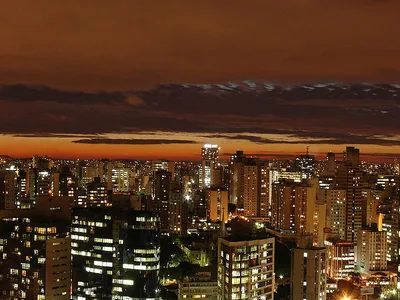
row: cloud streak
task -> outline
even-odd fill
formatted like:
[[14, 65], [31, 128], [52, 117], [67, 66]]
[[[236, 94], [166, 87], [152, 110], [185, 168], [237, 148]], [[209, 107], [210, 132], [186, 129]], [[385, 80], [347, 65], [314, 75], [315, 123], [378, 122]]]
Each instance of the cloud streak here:
[[194, 144], [198, 142], [188, 140], [166, 139], [122, 139], [100, 138], [94, 138], [92, 139], [83, 139], [71, 141], [74, 143], [81, 144], [94, 144], [99, 145], [97, 144], [110, 145], [152, 145], [175, 144]]

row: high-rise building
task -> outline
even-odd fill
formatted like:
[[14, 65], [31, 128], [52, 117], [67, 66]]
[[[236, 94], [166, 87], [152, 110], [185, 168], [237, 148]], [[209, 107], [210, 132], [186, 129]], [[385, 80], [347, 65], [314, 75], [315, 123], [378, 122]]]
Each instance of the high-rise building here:
[[212, 188], [205, 191], [205, 195], [207, 204], [208, 218], [212, 221], [227, 221], [229, 213], [228, 210], [228, 191], [222, 189], [216, 188]]
[[153, 209], [156, 213], [157, 212], [160, 218], [161, 226], [161, 231], [165, 233], [169, 232], [169, 214], [168, 209], [170, 197], [170, 187], [172, 174], [170, 172], [163, 170], [158, 171], [154, 172], [153, 181], [154, 179], [153, 188], [153, 202], [154, 200]]
[[362, 193], [363, 201], [365, 202], [366, 210], [366, 216], [365, 218], [367, 227], [374, 223], [377, 224], [379, 223], [379, 207], [381, 204], [384, 198], [387, 193], [383, 190], [373, 189], [364, 189], [366, 188], [362, 189]]
[[315, 229], [315, 217], [317, 200], [318, 180], [308, 180], [308, 183], [296, 183], [292, 181], [282, 181], [273, 185], [272, 198], [272, 208], [271, 225], [284, 232], [299, 233], [314, 233]]
[[356, 245], [358, 231], [366, 222], [366, 208], [365, 201], [363, 201], [362, 190], [362, 170], [355, 168], [349, 163], [355, 163], [357, 159], [356, 155], [351, 155], [351, 159], [348, 163], [340, 165], [337, 170], [337, 180], [338, 188], [341, 189], [346, 190], [346, 223], [345, 232], [346, 240], [354, 242]]
[[202, 157], [200, 173], [201, 176], [199, 177], [200, 185], [201, 188], [209, 188], [211, 185], [212, 180], [211, 175], [212, 177], [212, 171], [217, 165], [218, 161], [219, 149], [218, 145], [210, 144], [204, 144], [201, 151], [201, 157]]
[[399, 238], [398, 234], [399, 228], [399, 201], [397, 197], [389, 197], [382, 201], [382, 205], [380, 207], [380, 215], [378, 227], [382, 229], [381, 230], [386, 232], [387, 242], [387, 261], [394, 262], [398, 260], [399, 250]]
[[169, 227], [169, 233], [174, 234], [185, 235], [187, 234], [188, 220], [188, 215], [187, 217], [188, 209], [188, 205], [183, 196], [183, 191], [182, 187], [178, 182], [172, 181], [169, 188], [170, 190], [168, 205]]
[[128, 192], [130, 189], [131, 172], [129, 168], [125, 168], [123, 163], [116, 163], [113, 169], [112, 170], [112, 180], [113, 192]]
[[335, 153], [331, 152], [327, 153], [326, 161], [327, 163], [326, 170], [328, 174], [333, 174], [335, 173], [336, 163], [336, 157]]
[[247, 161], [244, 166], [244, 170], [243, 177], [244, 175], [243, 184], [243, 206], [245, 215], [250, 216], [259, 216], [259, 212], [260, 208], [259, 209], [260, 199], [260, 192], [261, 180], [260, 167], [257, 161], [253, 160], [251, 161]]
[[326, 283], [327, 279], [326, 266], [326, 249], [322, 247], [312, 247], [312, 238], [311, 234], [306, 236], [301, 236], [297, 248], [292, 248], [291, 271], [291, 299], [294, 300], [326, 300]]
[[327, 249], [327, 276], [336, 280], [343, 279], [347, 278], [350, 274], [354, 272], [355, 261], [354, 250], [354, 243], [337, 240], [328, 240], [324, 242]]
[[360, 153], [359, 149], [355, 148], [356, 147], [347, 146], [344, 155], [344, 161], [345, 163], [353, 168], [358, 168], [360, 164]]
[[71, 238], [73, 270], [73, 299], [124, 299], [128, 300], [139, 299], [158, 299], [159, 295], [158, 282], [158, 275], [160, 268], [160, 250], [159, 219], [155, 214], [146, 212], [108, 208], [92, 207], [94, 208], [75, 208], [73, 211], [71, 231]]
[[218, 300], [249, 299], [253, 300], [258, 299], [273, 299], [274, 295], [274, 246], [275, 242], [274, 238], [265, 238], [259, 239], [248, 237], [249, 238], [232, 236], [225, 238], [219, 238], [218, 245]]
[[230, 174], [229, 178], [230, 182], [229, 187], [229, 197], [230, 203], [236, 204], [238, 208], [242, 209], [244, 206], [244, 167], [246, 158], [242, 151], [237, 151], [236, 154], [231, 157], [230, 165], [229, 170], [230, 168]]
[[74, 177], [68, 168], [64, 168], [59, 172], [53, 172], [51, 178], [52, 178], [51, 183], [51, 194], [54, 196], [64, 196], [73, 197], [77, 196], [77, 185]]
[[86, 205], [82, 205], [85, 206], [106, 206], [110, 202], [108, 196], [107, 188], [107, 184], [102, 182], [100, 178], [96, 177], [93, 182], [91, 182], [87, 185], [86, 194], [87, 194]]
[[345, 207], [346, 199], [346, 190], [342, 190], [334, 188], [332, 189], [320, 189], [320, 198], [326, 203], [327, 211], [327, 228], [330, 235], [337, 236], [341, 240], [346, 240], [346, 234], [345, 236], [346, 228], [346, 205]]
[[1, 171], [0, 174], [0, 210], [8, 209], [12, 209], [16, 208], [16, 200], [17, 196], [16, 192], [17, 184], [16, 186], [17, 181], [17, 177], [15, 171]]
[[382, 271], [387, 269], [387, 233], [384, 231], [378, 231], [378, 229], [375, 225], [374, 227], [362, 228], [359, 229], [358, 237], [357, 250], [357, 270], [362, 273], [366, 273], [367, 274], [372, 271]]
[[265, 164], [260, 166], [260, 190], [259, 211], [259, 217], [270, 217], [271, 215], [270, 191], [270, 187], [269, 183], [270, 179], [269, 177], [270, 173], [270, 170], [268, 165]]

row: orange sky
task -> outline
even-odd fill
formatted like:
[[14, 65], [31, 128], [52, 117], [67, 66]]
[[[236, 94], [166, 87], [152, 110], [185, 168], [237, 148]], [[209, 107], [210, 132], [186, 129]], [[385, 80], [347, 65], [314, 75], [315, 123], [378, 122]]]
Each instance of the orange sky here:
[[[296, 0], [276, 1], [256, 0], [246, 4], [241, 0], [170, 1], [100, 0], [94, 5], [80, 1], [21, 0], [2, 3], [0, 14], [0, 135], [0, 153], [16, 156], [44, 155], [66, 157], [198, 158], [202, 142], [220, 143], [223, 153], [231, 153], [238, 149], [251, 153], [281, 153], [304, 152], [308, 140], [312, 139], [311, 152], [342, 151], [346, 144], [358, 145], [363, 153], [400, 153], [400, 110], [400, 93], [382, 98], [354, 97], [337, 99], [284, 97], [241, 93], [207, 95], [192, 88], [161, 88], [164, 83], [235, 83], [247, 80], [285, 84], [336, 82], [357, 83], [362, 82], [393, 83], [400, 82], [400, 23], [400, 1], [344, 1]], [[99, 136], [108, 140], [114, 135], [137, 134], [134, 138], [152, 139], [154, 132], [165, 132], [168, 139], [187, 140], [191, 142], [172, 144], [122, 144], [118, 141], [106, 141], [105, 145], [89, 139]], [[49, 134], [76, 134], [76, 138], [42, 138]], [[156, 139], [164, 139], [163, 135], [156, 134]]]
[[[19, 138], [8, 136], [0, 136], [0, 155], [9, 155], [15, 157], [29, 157], [35, 155], [46, 156], [57, 158], [118, 158], [141, 159], [157, 159], [161, 158], [174, 160], [189, 159], [199, 159], [202, 143], [186, 145], [103, 145], [81, 144], [77, 144], [71, 143], [71, 139], [49, 138]], [[268, 145], [259, 145], [248, 142], [238, 143], [219, 139], [213, 140], [204, 140], [204, 142], [213, 143], [218, 143], [221, 148], [221, 153], [233, 153], [237, 150], [242, 150], [248, 154], [260, 154], [260, 159], [265, 154], [293, 154], [304, 153], [306, 149], [306, 145], [302, 144], [296, 145], [278, 144]], [[362, 155], [366, 159], [374, 161], [388, 160], [386, 158], [375, 156], [368, 156], [367, 153], [398, 153], [397, 157], [400, 158], [400, 146], [391, 147], [387, 147], [371, 145], [353, 145], [360, 149]], [[347, 145], [312, 145], [310, 148], [310, 153], [322, 157], [328, 152], [342, 153]], [[393, 158], [388, 158], [390, 162]]]

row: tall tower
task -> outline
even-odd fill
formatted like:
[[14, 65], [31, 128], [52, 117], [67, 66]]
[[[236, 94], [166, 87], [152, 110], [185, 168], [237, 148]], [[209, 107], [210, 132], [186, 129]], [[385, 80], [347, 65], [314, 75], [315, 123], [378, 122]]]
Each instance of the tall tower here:
[[154, 204], [153, 205], [154, 211], [157, 212], [160, 217], [161, 227], [161, 231], [165, 233], [169, 231], [169, 211], [170, 191], [170, 187], [172, 174], [170, 172], [163, 170], [158, 171], [154, 172], [153, 197]]
[[353, 241], [356, 245], [358, 232], [361, 227], [366, 224], [366, 213], [363, 208], [362, 183], [362, 172], [359, 168], [359, 150], [353, 147], [346, 147], [345, 161], [338, 167], [336, 175], [338, 187], [340, 189], [346, 190], [346, 219], [345, 236], [347, 241]]
[[202, 160], [201, 164], [200, 175], [200, 187], [204, 189], [210, 187], [211, 185], [212, 177], [211, 179], [212, 174], [212, 171], [217, 164], [218, 161], [219, 149], [218, 145], [212, 144], [204, 144], [201, 151]]
[[244, 190], [243, 197], [243, 205], [244, 211], [247, 216], [259, 216], [260, 191], [260, 167], [257, 161], [249, 161], [244, 165], [243, 192]]
[[237, 151], [236, 154], [231, 157], [229, 169], [230, 169], [230, 174], [229, 178], [230, 182], [229, 187], [229, 197], [230, 203], [236, 204], [238, 208], [243, 208], [244, 204], [244, 175], [244, 166], [246, 158], [243, 151]]

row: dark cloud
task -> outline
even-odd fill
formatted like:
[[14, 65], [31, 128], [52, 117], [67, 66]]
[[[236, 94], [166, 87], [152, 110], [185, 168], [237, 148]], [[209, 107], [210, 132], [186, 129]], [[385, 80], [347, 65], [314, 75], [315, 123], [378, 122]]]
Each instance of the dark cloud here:
[[248, 135], [216, 135], [215, 137], [228, 139], [233, 140], [243, 140], [248, 141], [259, 144], [324, 144], [370, 144], [372, 145], [377, 144], [381, 145], [390, 146], [400, 145], [400, 141], [395, 139], [374, 137], [369, 136], [353, 135], [349, 135], [345, 138], [342, 137], [345, 135], [338, 134], [336, 138], [334, 134], [329, 134], [330, 139], [322, 138], [322, 134], [318, 133], [315, 135], [321, 137], [321, 139], [305, 140], [290, 140], [291, 137], [297, 139], [302, 137], [305, 138], [315, 138], [313, 133], [311, 131], [308, 136], [303, 133], [297, 134], [292, 132], [292, 134], [288, 136], [284, 136], [281, 138], [272, 139], [270, 138], [263, 138], [258, 136]]
[[[20, 137], [55, 137], [74, 138], [81, 137], [90, 138], [111, 133], [128, 133], [145, 134], [161, 132], [200, 134], [210, 138], [224, 138], [232, 140], [244, 140], [260, 144], [296, 144], [300, 143], [317, 144], [365, 144], [398, 145], [399, 141], [394, 136], [400, 134], [398, 123], [400, 116], [400, 85], [378, 84], [320, 84], [293, 86], [282, 86], [249, 82], [241, 82], [236, 84], [214, 85], [187, 85], [167, 84], [147, 91], [113, 92], [86, 92], [62, 90], [47, 87], [15, 86], [1, 86], [0, 91], [0, 133], [16, 135]], [[255, 134], [274, 134], [283, 137], [266, 139]]]
[[14, 134], [13, 137], [32, 138], [96, 138], [96, 136], [73, 134], [64, 134], [44, 133], [28, 133], [26, 134]]
[[198, 142], [188, 140], [164, 139], [117, 139], [99, 138], [95, 138], [93, 139], [86, 139], [74, 140], [73, 143], [88, 144], [103, 144], [126, 145], [147, 145], [168, 144], [195, 144]]
[[103, 92], [91, 93], [79, 91], [72, 91], [60, 90], [44, 86], [11, 85], [0, 85], [0, 100], [7, 101], [39, 102], [38, 101], [57, 103], [66, 103], [75, 105], [96, 104], [102, 103], [109, 104], [117, 104], [122, 102], [125, 100], [125, 96], [120, 93], [111, 93]]

